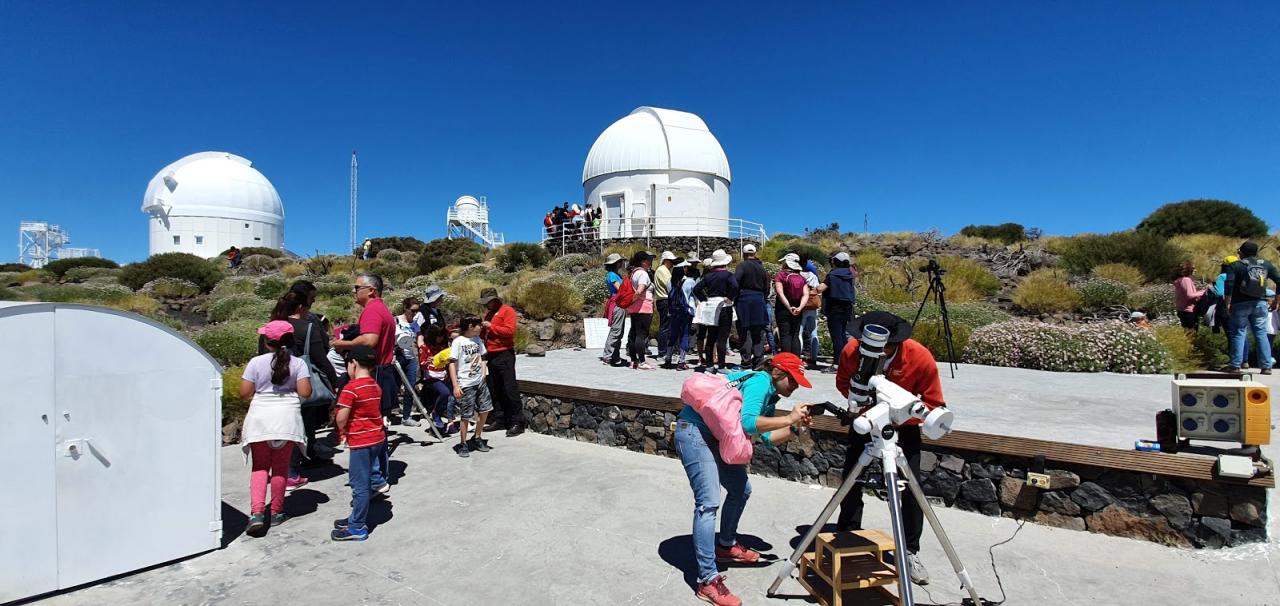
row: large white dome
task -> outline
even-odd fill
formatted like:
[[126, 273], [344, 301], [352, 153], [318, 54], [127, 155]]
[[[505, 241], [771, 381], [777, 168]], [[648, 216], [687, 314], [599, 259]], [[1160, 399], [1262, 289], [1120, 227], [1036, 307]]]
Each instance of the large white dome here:
[[693, 113], [645, 106], [637, 108], [627, 116], [615, 122], [600, 135], [590, 149], [583, 170], [583, 183], [600, 175], [633, 171], [676, 170], [710, 174], [731, 182], [730, 167], [723, 148], [702, 119]]
[[278, 226], [283, 224], [284, 212], [280, 196], [264, 175], [254, 168], [248, 159], [226, 152], [202, 152], [186, 156], [163, 168], [151, 179], [146, 190], [142, 207], [143, 212], [168, 217], [205, 217], [254, 221]]

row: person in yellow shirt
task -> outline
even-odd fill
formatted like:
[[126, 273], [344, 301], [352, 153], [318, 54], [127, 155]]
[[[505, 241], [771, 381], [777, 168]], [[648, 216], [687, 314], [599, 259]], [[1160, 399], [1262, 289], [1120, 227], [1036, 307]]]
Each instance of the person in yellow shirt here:
[[657, 337], [659, 359], [663, 360], [667, 359], [669, 337], [671, 330], [671, 315], [669, 307], [669, 298], [672, 276], [672, 270], [676, 261], [676, 257], [672, 251], [664, 251], [660, 257], [660, 263], [654, 272], [654, 297], [656, 310], [659, 316], [659, 327]]
[[454, 414], [453, 390], [448, 377], [448, 363], [451, 355], [449, 331], [442, 325], [432, 325], [424, 328], [422, 333], [423, 343], [420, 359], [423, 360], [422, 377], [422, 391], [425, 399], [433, 404], [429, 407], [432, 411], [432, 421], [443, 436], [448, 434]]

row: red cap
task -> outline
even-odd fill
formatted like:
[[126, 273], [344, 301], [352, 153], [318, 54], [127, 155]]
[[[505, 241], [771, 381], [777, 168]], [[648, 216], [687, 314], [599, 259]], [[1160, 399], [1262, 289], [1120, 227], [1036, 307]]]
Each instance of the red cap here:
[[284, 334], [289, 334], [293, 333], [293, 327], [289, 322], [281, 320], [277, 320], [266, 323], [258, 329], [258, 334], [263, 335], [268, 341], [279, 341]]
[[799, 357], [792, 353], [785, 352], [777, 354], [773, 357], [770, 363], [770, 367], [785, 371], [800, 387], [812, 388], [812, 384], [807, 379], [804, 374], [804, 363]]

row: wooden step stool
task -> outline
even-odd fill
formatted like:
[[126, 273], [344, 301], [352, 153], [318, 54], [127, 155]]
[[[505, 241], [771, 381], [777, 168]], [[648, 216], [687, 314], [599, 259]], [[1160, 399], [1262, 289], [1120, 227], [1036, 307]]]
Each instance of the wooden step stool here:
[[856, 599], [853, 593], [862, 590], [875, 588], [894, 604], [900, 606], [899, 598], [887, 587], [897, 583], [896, 568], [884, 561], [886, 551], [896, 551], [892, 538], [877, 530], [860, 530], [851, 532], [822, 533], [817, 536], [815, 553], [806, 553], [801, 561], [799, 581], [823, 606], [842, 606], [845, 600]]

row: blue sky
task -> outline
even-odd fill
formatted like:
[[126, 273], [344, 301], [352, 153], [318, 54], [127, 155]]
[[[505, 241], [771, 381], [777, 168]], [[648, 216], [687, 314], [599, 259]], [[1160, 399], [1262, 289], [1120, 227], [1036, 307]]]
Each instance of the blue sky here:
[[507, 240], [534, 240], [545, 208], [560, 201], [581, 201], [581, 165], [598, 132], [639, 105], [657, 105], [701, 114], [725, 147], [733, 169], [732, 214], [783, 232], [835, 222], [859, 230], [866, 212], [873, 231], [940, 229], [950, 234], [966, 224], [1016, 221], [1054, 233], [1127, 229], [1161, 203], [1201, 196], [1234, 200], [1280, 227], [1280, 6], [1275, 2], [1110, 2], [764, 3], [281, 3], [41, 2], [0, 2], [0, 223], [16, 245], [19, 220], [47, 220], [67, 227], [76, 246], [95, 247], [122, 262], [146, 256], [146, 217], [138, 210], [147, 181], [164, 165], [190, 152], [221, 149], [248, 157], [272, 181], [286, 202], [286, 245], [303, 254], [346, 247], [349, 151], [361, 153], [361, 235], [441, 236], [446, 206], [460, 194], [486, 195]]

